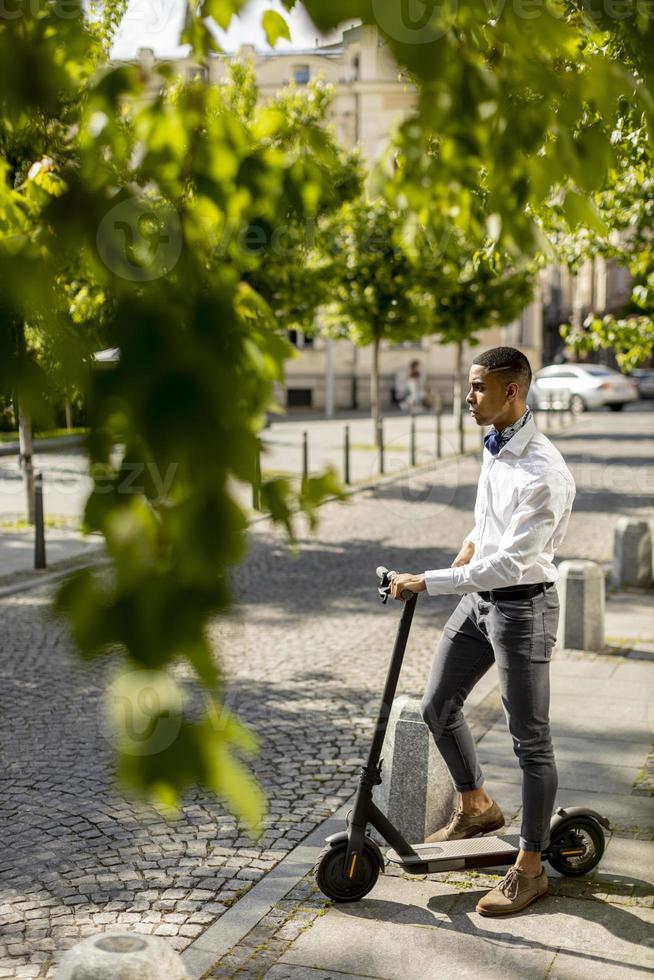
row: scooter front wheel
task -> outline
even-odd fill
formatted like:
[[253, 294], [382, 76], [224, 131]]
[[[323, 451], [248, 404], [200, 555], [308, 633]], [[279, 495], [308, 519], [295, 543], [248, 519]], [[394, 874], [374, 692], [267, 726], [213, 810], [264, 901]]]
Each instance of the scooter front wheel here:
[[581, 876], [589, 872], [599, 863], [605, 848], [605, 839], [602, 829], [594, 819], [578, 817], [562, 825], [552, 836], [546, 860], [554, 869], [567, 876]]
[[322, 892], [329, 898], [336, 902], [351, 902], [360, 900], [374, 887], [380, 872], [379, 862], [372, 845], [366, 840], [363, 853], [359, 856], [354, 877], [350, 878], [346, 875], [345, 860], [347, 849], [347, 840], [331, 845], [327, 845], [320, 853], [314, 869], [317, 884]]

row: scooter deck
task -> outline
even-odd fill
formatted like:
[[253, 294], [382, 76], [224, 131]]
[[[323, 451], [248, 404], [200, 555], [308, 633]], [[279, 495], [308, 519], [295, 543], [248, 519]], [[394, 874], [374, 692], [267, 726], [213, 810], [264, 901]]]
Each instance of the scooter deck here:
[[435, 872], [441, 870], [453, 870], [510, 863], [519, 849], [519, 837], [480, 836], [479, 837], [433, 844], [411, 845], [416, 854], [402, 857], [393, 849], [389, 849], [385, 855], [388, 861], [401, 865], [409, 871], [423, 869], [428, 864], [428, 872]]

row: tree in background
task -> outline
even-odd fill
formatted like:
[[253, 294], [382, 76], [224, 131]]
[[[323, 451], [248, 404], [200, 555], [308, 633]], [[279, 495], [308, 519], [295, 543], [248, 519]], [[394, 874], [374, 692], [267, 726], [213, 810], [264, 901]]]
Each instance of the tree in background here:
[[372, 345], [371, 390], [371, 410], [377, 444], [381, 445], [380, 349], [383, 341], [398, 343], [408, 340], [413, 341], [430, 332], [431, 320], [427, 296], [416, 282], [415, 270], [401, 237], [401, 223], [398, 216], [382, 197], [369, 201], [362, 198], [344, 206], [335, 216], [320, 244], [321, 250], [334, 256], [330, 281], [332, 285], [332, 302], [325, 307], [324, 321], [328, 332], [348, 337], [359, 347]]
[[415, 279], [429, 297], [430, 331], [442, 344], [455, 344], [456, 349], [454, 374], [453, 415], [459, 422], [461, 448], [463, 452], [464, 375], [463, 360], [464, 344], [477, 345], [480, 331], [509, 324], [517, 318], [533, 297], [536, 269], [534, 263], [517, 265], [490, 239], [480, 248], [452, 225], [448, 225], [436, 236], [433, 227], [421, 230], [414, 239]]
[[279, 326], [284, 330], [299, 329], [311, 334], [317, 310], [330, 296], [338, 269], [330, 252], [322, 248], [323, 228], [337, 212], [342, 202], [354, 199], [362, 191], [364, 174], [358, 153], [345, 151], [337, 142], [327, 119], [334, 95], [334, 87], [319, 79], [299, 88], [291, 84], [279, 92], [257, 116], [254, 109], [257, 95], [256, 83], [252, 65], [236, 66], [239, 92], [251, 92], [246, 99], [251, 108], [249, 117], [254, 139], [266, 141], [266, 132], [270, 132], [269, 145], [293, 153], [293, 168], [300, 181], [304, 178], [301, 192], [310, 206], [316, 185], [312, 178], [316, 174], [325, 192], [319, 208], [305, 221], [295, 221], [296, 210], [289, 206], [288, 222], [273, 228], [260, 223], [248, 229], [243, 241], [243, 250], [263, 254], [264, 262], [254, 257], [251, 268], [243, 277], [267, 302]]
[[654, 349], [654, 162], [642, 115], [626, 112], [612, 132], [613, 162], [602, 188], [594, 196], [599, 220], [590, 226], [582, 223], [573, 228], [564, 223], [556, 200], [542, 212], [544, 222], [561, 258], [575, 274], [586, 259], [593, 263], [598, 255], [628, 268], [633, 281], [631, 299], [617, 317], [613, 312], [600, 316], [592, 308], [583, 323], [575, 321], [561, 326], [561, 334], [569, 348], [581, 355], [608, 349], [615, 353], [620, 367], [627, 371], [651, 359]]
[[[0, 47], [3, 57], [0, 73], [0, 232], [9, 255], [28, 256], [36, 262], [42, 253], [42, 216], [49, 200], [65, 192], [61, 171], [76, 159], [75, 137], [87, 84], [103, 63], [125, 7], [125, 0], [105, 0], [91, 22], [74, 15], [58, 31], [33, 29], [36, 12], [18, 9], [18, 20], [0, 27]], [[82, 315], [81, 308], [89, 305], [89, 289], [83, 278], [77, 254], [73, 251], [61, 268], [46, 305], [35, 281], [30, 289], [38, 294], [34, 303], [8, 301], [6, 316], [11, 325], [0, 339], [0, 354], [20, 367], [11, 380], [20, 447], [20, 459], [25, 485], [27, 519], [34, 521], [33, 418], [37, 418], [43, 427], [53, 424], [53, 405], [63, 393], [69, 421], [71, 399], [85, 387], [85, 369], [80, 369], [79, 346], [89, 348], [90, 332], [76, 329]], [[41, 43], [44, 63], [39, 70], [31, 66], [32, 44]], [[67, 50], [67, 58], [60, 58], [62, 46]], [[92, 319], [99, 323], [96, 305]]]

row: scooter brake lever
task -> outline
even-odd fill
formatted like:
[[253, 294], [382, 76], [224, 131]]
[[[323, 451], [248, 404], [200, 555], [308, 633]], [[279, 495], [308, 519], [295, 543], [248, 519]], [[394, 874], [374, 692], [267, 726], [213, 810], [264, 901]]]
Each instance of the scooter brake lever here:
[[385, 605], [390, 595], [390, 578], [394, 573], [389, 571], [383, 566], [377, 566], [376, 573], [380, 581], [380, 585], [378, 588], [378, 594]]
[[[390, 585], [392, 578], [398, 573], [394, 571], [389, 571], [381, 565], [377, 569], [377, 575], [382, 579], [382, 584], [378, 589], [378, 593], [382, 600], [382, 603], [385, 604], [390, 596]], [[414, 597], [415, 593], [409, 590], [403, 590], [400, 597], [404, 600], [408, 600]]]

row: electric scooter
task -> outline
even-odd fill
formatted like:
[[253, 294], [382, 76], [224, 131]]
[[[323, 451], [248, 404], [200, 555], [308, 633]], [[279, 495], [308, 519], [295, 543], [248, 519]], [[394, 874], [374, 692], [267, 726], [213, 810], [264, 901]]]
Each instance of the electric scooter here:
[[[391, 707], [396, 690], [418, 595], [406, 590], [401, 596], [405, 601], [397, 633], [373, 739], [366, 764], [362, 768], [353, 807], [346, 817], [346, 829], [326, 838], [326, 846], [320, 853], [314, 871], [318, 886], [327, 897], [337, 902], [351, 902], [361, 900], [374, 886], [387, 861], [400, 866], [409, 874], [421, 875], [441, 872], [513, 864], [519, 849], [519, 837], [487, 835], [435, 844], [409, 844], [372, 799], [373, 787], [382, 782], [382, 762], [380, 758]], [[606, 847], [603, 829], [610, 829], [609, 821], [594, 810], [585, 807], [558, 808], [552, 817], [550, 827], [550, 843], [541, 858], [564, 876], [582, 876], [598, 864]], [[396, 573], [379, 566], [377, 573], [380, 580], [378, 592], [384, 604], [389, 599], [391, 580]], [[384, 856], [379, 846], [366, 831], [369, 823], [391, 847]]]

